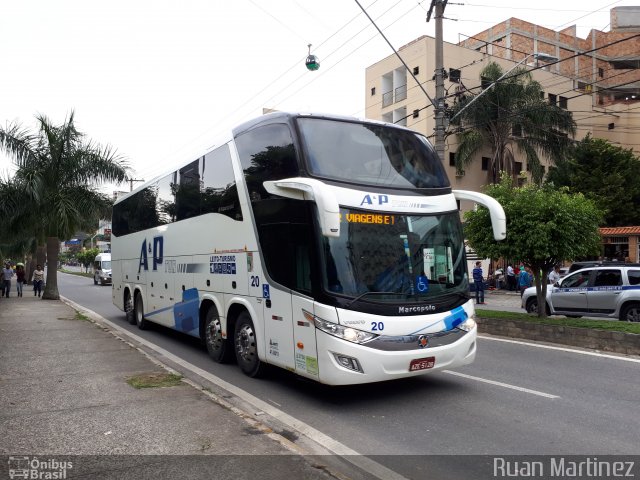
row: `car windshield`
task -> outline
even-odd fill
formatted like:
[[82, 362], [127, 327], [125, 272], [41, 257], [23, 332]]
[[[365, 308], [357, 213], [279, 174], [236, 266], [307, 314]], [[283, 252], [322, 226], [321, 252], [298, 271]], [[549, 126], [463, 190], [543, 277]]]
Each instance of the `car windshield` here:
[[442, 164], [433, 148], [424, 136], [408, 130], [377, 124], [367, 124], [312, 118], [302, 118], [297, 121], [301, 129], [307, 167], [312, 175], [343, 181], [351, 181], [364, 185], [382, 185], [391, 187], [420, 188], [444, 188], [450, 185]]
[[464, 245], [461, 226], [457, 212], [437, 215], [399, 215], [342, 208], [340, 238], [324, 238], [324, 287], [328, 292], [371, 301], [392, 303], [408, 299], [426, 302], [445, 294], [466, 292], [469, 288], [465, 266]]
[[104, 270], [110, 270], [111, 268], [111, 261], [102, 261], [101, 264], [101, 269]]

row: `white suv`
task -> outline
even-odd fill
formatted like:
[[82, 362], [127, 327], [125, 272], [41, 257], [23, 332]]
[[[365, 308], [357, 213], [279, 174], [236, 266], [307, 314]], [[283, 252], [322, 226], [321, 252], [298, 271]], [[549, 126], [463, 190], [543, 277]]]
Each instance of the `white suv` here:
[[[546, 307], [548, 315], [564, 315], [568, 317], [579, 317], [583, 316], [617, 318], [626, 321], [640, 321], [640, 265], [627, 265], [616, 266], [602, 266], [582, 269], [574, 272], [561, 279], [556, 285], [547, 285]], [[535, 286], [524, 291], [522, 298], [522, 307], [530, 313], [537, 313], [538, 305]]]

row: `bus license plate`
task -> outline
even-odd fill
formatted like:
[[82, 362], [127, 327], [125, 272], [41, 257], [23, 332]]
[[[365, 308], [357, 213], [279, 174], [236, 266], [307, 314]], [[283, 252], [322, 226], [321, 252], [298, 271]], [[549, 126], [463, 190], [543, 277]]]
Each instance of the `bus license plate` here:
[[433, 368], [435, 364], [435, 357], [431, 357], [423, 358], [413, 360], [410, 362], [409, 371], [415, 371]]

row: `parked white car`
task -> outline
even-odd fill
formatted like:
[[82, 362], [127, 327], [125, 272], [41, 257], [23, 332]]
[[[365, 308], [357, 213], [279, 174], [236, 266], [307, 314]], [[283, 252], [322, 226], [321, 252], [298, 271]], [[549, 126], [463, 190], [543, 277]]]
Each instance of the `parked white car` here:
[[[603, 266], [579, 270], [569, 274], [554, 285], [547, 285], [546, 307], [548, 315], [564, 315], [568, 317], [579, 317], [583, 316], [615, 318], [626, 321], [640, 321], [640, 264], [626, 264], [618, 266]], [[528, 313], [534, 313], [538, 311], [538, 303], [535, 286], [524, 291], [522, 298], [522, 306]]]

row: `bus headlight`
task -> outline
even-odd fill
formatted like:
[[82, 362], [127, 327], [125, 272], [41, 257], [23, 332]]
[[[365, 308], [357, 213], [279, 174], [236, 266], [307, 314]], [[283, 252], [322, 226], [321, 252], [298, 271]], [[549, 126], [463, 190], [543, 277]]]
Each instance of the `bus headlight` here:
[[468, 332], [472, 330], [477, 324], [474, 318], [472, 317], [468, 317], [467, 319], [456, 327], [457, 328], [466, 332]]
[[308, 312], [303, 310], [303, 314], [308, 321], [313, 323], [319, 330], [342, 339], [353, 343], [362, 344], [367, 342], [377, 337], [378, 335], [348, 327], [343, 326], [320, 318]]

